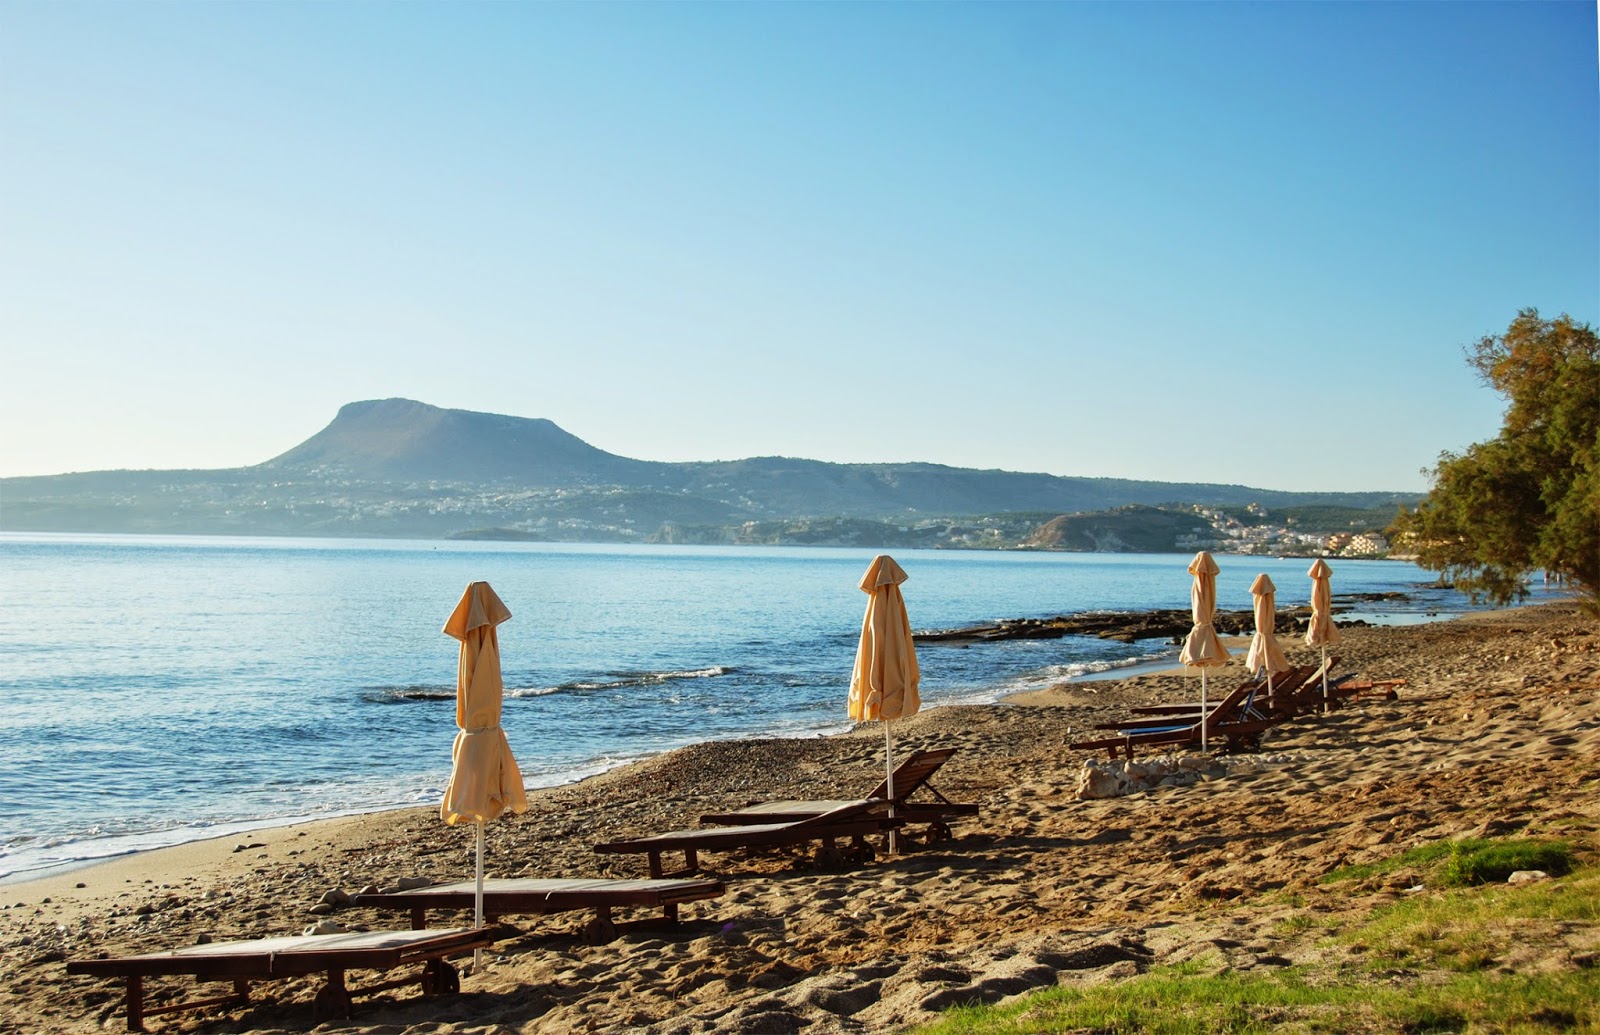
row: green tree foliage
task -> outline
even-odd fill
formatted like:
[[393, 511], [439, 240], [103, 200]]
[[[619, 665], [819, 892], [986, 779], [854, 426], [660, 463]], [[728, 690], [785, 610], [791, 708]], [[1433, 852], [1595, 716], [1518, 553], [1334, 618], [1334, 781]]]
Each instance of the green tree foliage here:
[[1600, 608], [1600, 339], [1588, 324], [1578, 324], [1565, 314], [1553, 320], [1542, 319], [1536, 309], [1523, 309], [1502, 335], [1487, 336], [1466, 349], [1468, 362], [1508, 403], [1500, 436], [1459, 453], [1443, 452], [1432, 472], [1434, 487], [1414, 511], [1402, 509], [1390, 535], [1414, 550], [1422, 566], [1443, 573], [1471, 595], [1502, 604], [1525, 596], [1528, 574], [1541, 570], [1563, 577]]

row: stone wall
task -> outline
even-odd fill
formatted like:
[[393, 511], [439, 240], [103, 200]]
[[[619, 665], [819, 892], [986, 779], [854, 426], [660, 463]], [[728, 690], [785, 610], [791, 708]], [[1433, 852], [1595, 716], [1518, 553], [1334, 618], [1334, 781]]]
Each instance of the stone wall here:
[[1291, 763], [1295, 758], [1286, 754], [1229, 756], [1225, 758], [1199, 754], [1189, 754], [1114, 761], [1086, 760], [1080, 773], [1077, 795], [1080, 799], [1112, 798], [1163, 787], [1188, 786], [1199, 782], [1220, 779], [1232, 774], [1250, 772]]

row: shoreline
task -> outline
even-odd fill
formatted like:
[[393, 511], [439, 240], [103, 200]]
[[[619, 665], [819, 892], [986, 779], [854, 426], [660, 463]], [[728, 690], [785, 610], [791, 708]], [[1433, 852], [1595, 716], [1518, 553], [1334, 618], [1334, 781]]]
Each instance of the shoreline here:
[[[673, 1035], [797, 1029], [818, 1035], [904, 1027], [958, 1002], [987, 1001], [1050, 984], [1122, 979], [1158, 963], [1213, 960], [1239, 969], [1316, 958], [1328, 922], [1405, 893], [1383, 881], [1329, 890], [1319, 878], [1337, 866], [1389, 857], [1414, 844], [1474, 834], [1600, 838], [1600, 626], [1569, 604], [1538, 604], [1425, 625], [1344, 630], [1341, 670], [1409, 680], [1396, 701], [1373, 701], [1275, 729], [1260, 756], [1240, 756], [1223, 777], [1106, 800], [1079, 799], [1076, 780], [1089, 754], [1065, 746], [1103, 717], [1124, 715], [1133, 704], [1189, 699], [1198, 680], [1175, 669], [1116, 679], [1065, 682], [1003, 704], [941, 706], [895, 724], [896, 751], [947, 745], [958, 751], [933, 782], [950, 800], [980, 804], [980, 816], [955, 822], [955, 837], [841, 872], [816, 872], [803, 852], [707, 853], [701, 865], [729, 887], [723, 898], [687, 906], [676, 930], [621, 916], [622, 936], [602, 946], [583, 944], [583, 914], [502, 918], [516, 927], [451, 999], [427, 1000], [408, 990], [358, 1004], [352, 1019], [318, 1031], [360, 1033], [478, 1030], [525, 1035], [587, 1030]], [[442, 826], [435, 806], [417, 806], [233, 835], [127, 856], [0, 890], [0, 1029], [59, 1035], [121, 1027], [117, 982], [65, 976], [64, 960], [183, 946], [204, 935], [220, 940], [301, 933], [325, 893], [422, 877], [434, 881], [470, 878], [472, 831]], [[694, 824], [701, 813], [761, 798], [831, 796], [881, 779], [883, 738], [876, 724], [832, 737], [722, 741], [691, 746], [566, 785], [529, 791], [529, 812], [487, 825], [489, 877], [642, 877], [639, 859], [595, 855], [593, 843]], [[252, 1004], [224, 1012], [227, 1031], [260, 1033], [309, 1028], [316, 979], [264, 983]], [[405, 915], [342, 907], [326, 918], [352, 929], [403, 929]], [[178, 1014], [158, 1025], [166, 1033], [217, 1030], [206, 1014]], [[1242, 650], [1214, 675], [1221, 682], [1242, 670]], [[185, 978], [159, 984], [193, 993]]]
[[[1001, 619], [959, 630], [927, 631], [916, 635], [919, 647], [961, 649], [1020, 638], [1039, 638], [1038, 634], [1017, 631], [1047, 628], [1050, 639], [1065, 634], [1094, 635], [1124, 643], [1131, 648], [1177, 631], [1188, 613], [1169, 609], [1092, 611], [1046, 619]], [[216, 832], [194, 828], [197, 835], [158, 845], [130, 848], [88, 858], [64, 860], [0, 874], [0, 890], [75, 872], [150, 852], [157, 852], [211, 840], [245, 837], [258, 831], [426, 807], [412, 802], [398, 802], [346, 812], [315, 816], [270, 817], [224, 823]], [[1176, 659], [1177, 643], [1172, 644], [1172, 658], [1138, 660], [1074, 674], [1061, 680], [1065, 684], [1110, 682], [1185, 672]], [[949, 703], [939, 703], [927, 709], [1025, 703], [1048, 691], [1040, 688], [1009, 689], [1002, 685], [961, 694]], [[1249, 636], [1238, 631], [1252, 618], [1248, 612], [1219, 612], [1225, 645], [1237, 654], [1247, 649]], [[529, 788], [529, 792], [579, 784], [596, 776], [682, 749], [669, 748], [642, 759], [622, 761], [559, 783]], [[1308, 605], [1278, 609], [1278, 638], [1290, 637], [1309, 611]], [[1421, 624], [1451, 620], [1459, 615], [1429, 616], [1395, 613], [1408, 620], [1395, 624]], [[1371, 594], [1335, 597], [1335, 615], [1369, 599]], [[725, 738], [729, 741], [773, 738], [779, 735], [767, 732]], [[121, 836], [126, 838], [157, 837], [183, 827]], [[847, 728], [812, 733], [820, 738], [850, 734]], [[1153, 637], [1125, 638], [1131, 633], [1147, 633], [1152, 627], [1160, 630]], [[1000, 630], [999, 635], [975, 635], [985, 630]], [[1400, 599], [1403, 594], [1386, 594], [1386, 599]], [[836, 725], [848, 727], [848, 719]]]

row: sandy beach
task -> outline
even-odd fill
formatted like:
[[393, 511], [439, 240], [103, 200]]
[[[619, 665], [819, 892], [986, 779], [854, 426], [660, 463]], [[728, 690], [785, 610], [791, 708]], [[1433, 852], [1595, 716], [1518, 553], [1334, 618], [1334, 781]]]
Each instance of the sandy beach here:
[[[724, 897], [688, 905], [674, 928], [646, 914], [620, 915], [619, 937], [601, 946], [582, 941], [583, 913], [503, 919], [516, 928], [489, 953], [479, 973], [463, 960], [460, 995], [424, 999], [414, 986], [359, 1000], [352, 1018], [316, 1030], [384, 1035], [419, 1033], [885, 1031], [927, 1020], [949, 1005], [1000, 999], [1047, 985], [1118, 980], [1157, 964], [1209, 957], [1230, 968], [1280, 967], [1330, 952], [1321, 939], [1345, 915], [1402, 895], [1415, 876], [1401, 873], [1330, 891], [1317, 878], [1341, 865], [1384, 858], [1420, 842], [1482, 834], [1562, 835], [1595, 849], [1600, 795], [1600, 624], [1563, 603], [1490, 612], [1423, 626], [1343, 629], [1340, 670], [1408, 681], [1394, 700], [1375, 699], [1272, 729], [1258, 754], [1219, 758], [1196, 784], [1086, 801], [1076, 791], [1088, 753], [1066, 746], [1137, 704], [1194, 699], [1199, 679], [1175, 672], [1066, 684], [994, 706], [943, 707], [895, 724], [897, 750], [953, 745], [959, 751], [933, 782], [951, 800], [980, 804], [981, 815], [955, 821], [954, 837], [840, 872], [818, 872], [802, 850], [702, 855], [702, 870], [728, 884]], [[328, 891], [392, 886], [402, 879], [463, 880], [472, 875], [472, 829], [441, 826], [436, 811], [411, 809], [249, 833], [130, 857], [26, 883], [0, 885], [0, 1032], [44, 1033], [124, 1030], [120, 981], [66, 975], [65, 960], [296, 933], [322, 920], [360, 931], [407, 927], [406, 915], [352, 907], [313, 912]], [[882, 777], [882, 733], [875, 724], [840, 737], [726, 742], [692, 747], [565, 787], [530, 793], [530, 811], [488, 827], [489, 877], [644, 877], [643, 857], [595, 855], [596, 841], [692, 825], [701, 813], [758, 799], [840, 797], [864, 793]], [[246, 1007], [152, 1018], [150, 1031], [278, 1032], [310, 1030], [318, 977], [262, 983]], [[192, 978], [152, 980], [150, 1002], [197, 996]], [[1570, 955], [1595, 954], [1600, 929], [1568, 932]], [[1241, 648], [1212, 682], [1231, 687], [1243, 676]], [[1284, 635], [1290, 660], [1311, 661], [1311, 652]], [[435, 915], [434, 926], [468, 924], [471, 917]]]

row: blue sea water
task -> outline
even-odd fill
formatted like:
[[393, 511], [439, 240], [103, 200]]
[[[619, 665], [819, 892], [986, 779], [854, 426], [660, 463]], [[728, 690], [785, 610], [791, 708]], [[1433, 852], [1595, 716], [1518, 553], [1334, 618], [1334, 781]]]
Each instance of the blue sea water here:
[[[866, 599], [856, 585], [873, 552], [853, 549], [714, 548], [388, 541], [0, 534], [0, 876], [17, 879], [50, 867], [304, 818], [437, 802], [449, 771], [458, 644], [440, 631], [468, 581], [489, 580], [514, 615], [499, 629], [506, 693], [503, 724], [529, 786], [563, 783], [687, 743], [739, 737], [819, 735], [848, 728], [844, 701]], [[950, 628], [998, 619], [1188, 606], [1187, 556], [909, 551], [894, 554], [911, 577], [903, 589], [915, 629]], [[923, 705], [980, 701], [1090, 673], [1175, 656], [1171, 643], [1067, 638], [921, 649]], [[1467, 601], [1407, 562], [1335, 562], [1335, 596], [1401, 590], [1413, 595], [1365, 617], [1405, 621], [1468, 609]], [[1277, 583], [1280, 607], [1307, 602], [1307, 560], [1219, 556], [1219, 607], [1249, 608], [1249, 583], [1263, 570]]]

